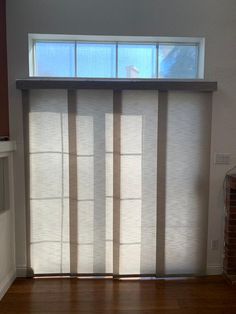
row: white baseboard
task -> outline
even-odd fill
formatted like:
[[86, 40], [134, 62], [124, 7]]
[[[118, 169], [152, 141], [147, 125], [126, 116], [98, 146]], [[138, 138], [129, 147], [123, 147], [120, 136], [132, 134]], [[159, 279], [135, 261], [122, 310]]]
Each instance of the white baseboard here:
[[208, 265], [207, 268], [207, 275], [221, 275], [223, 273], [223, 269], [222, 265]]
[[16, 277], [31, 277], [33, 276], [33, 272], [31, 268], [30, 270], [27, 266], [17, 266], [16, 269]]
[[14, 281], [16, 277], [16, 275], [15, 271], [13, 271], [7, 275], [0, 283], [0, 300], [1, 300]]
[[[17, 266], [16, 271], [16, 277], [32, 277], [33, 275], [33, 271], [25, 266]], [[207, 275], [221, 275], [223, 273], [223, 269], [222, 265], [208, 265], [207, 268]]]
[[25, 266], [17, 266], [16, 269], [16, 277], [27, 277], [27, 267]]

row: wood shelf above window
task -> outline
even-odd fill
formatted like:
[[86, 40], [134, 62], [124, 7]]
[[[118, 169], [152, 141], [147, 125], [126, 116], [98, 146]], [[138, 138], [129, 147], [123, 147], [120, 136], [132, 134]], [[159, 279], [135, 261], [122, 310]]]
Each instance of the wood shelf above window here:
[[208, 92], [212, 92], [217, 90], [217, 82], [212, 81], [198, 80], [171, 80], [149, 79], [92, 79], [50, 78], [30, 78], [26, 79], [20, 79], [16, 80], [16, 87], [21, 90], [40, 89], [101, 89], [124, 90], [134, 90], [138, 89], [145, 90], [154, 90], [167, 91], [171, 90], [176, 91], [185, 91]]

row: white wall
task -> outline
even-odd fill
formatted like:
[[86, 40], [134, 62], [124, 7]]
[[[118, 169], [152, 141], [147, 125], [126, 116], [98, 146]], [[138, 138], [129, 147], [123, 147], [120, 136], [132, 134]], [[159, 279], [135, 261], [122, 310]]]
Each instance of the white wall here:
[[[28, 66], [27, 33], [44, 33], [106, 35], [176, 36], [206, 37], [206, 56], [205, 79], [218, 81], [219, 89], [213, 96], [212, 147], [210, 190], [209, 223], [209, 244], [212, 239], [220, 240], [220, 249], [213, 251], [208, 246], [208, 261], [209, 273], [214, 273], [220, 270], [220, 266], [222, 262], [222, 226], [223, 222], [222, 183], [226, 170], [236, 163], [236, 125], [235, 121], [236, 113], [236, 0], [180, 0], [176, 1], [170, 0], [64, 0], [7, 0], [8, 65], [9, 69], [10, 114], [11, 138], [17, 141], [18, 149], [15, 160], [16, 215], [17, 265], [22, 269], [26, 265], [24, 186], [23, 148], [22, 137], [22, 114], [20, 92], [15, 90], [15, 78], [28, 77]], [[232, 153], [232, 164], [228, 166], [214, 165], [213, 159], [214, 152]]]
[[[11, 284], [15, 278], [16, 271], [15, 258], [15, 236], [14, 211], [13, 188], [13, 183], [12, 154], [4, 153], [0, 151], [0, 158], [3, 157], [9, 156], [9, 160], [10, 190], [10, 204], [9, 208], [5, 211], [0, 211], [0, 300]], [[0, 147], [1, 149], [1, 142]]]

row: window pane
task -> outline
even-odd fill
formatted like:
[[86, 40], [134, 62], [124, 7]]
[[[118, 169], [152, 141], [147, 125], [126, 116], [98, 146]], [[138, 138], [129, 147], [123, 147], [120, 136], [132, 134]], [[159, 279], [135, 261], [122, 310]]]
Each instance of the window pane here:
[[71, 77], [75, 76], [75, 44], [72, 42], [36, 42], [35, 47], [35, 76], [56, 77]]
[[198, 74], [198, 45], [170, 44], [159, 44], [158, 61], [158, 67], [159, 71], [158, 76], [160, 78], [197, 78]]
[[77, 43], [77, 77], [87, 77], [108, 78], [112, 78], [116, 76], [116, 44], [108, 44], [86, 43]]
[[118, 78], [151, 78], [156, 77], [156, 45], [145, 45], [137, 44], [133, 45], [127, 44], [119, 44], [118, 49]]

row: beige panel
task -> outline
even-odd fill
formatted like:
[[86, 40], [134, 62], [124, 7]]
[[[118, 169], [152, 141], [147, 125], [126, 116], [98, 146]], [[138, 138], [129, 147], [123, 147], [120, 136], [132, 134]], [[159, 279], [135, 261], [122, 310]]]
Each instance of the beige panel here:
[[205, 273], [206, 261], [206, 250], [208, 203], [209, 165], [210, 147], [211, 111], [211, 98], [209, 93], [200, 93], [170, 92], [168, 100], [167, 150], [166, 191], [166, 212], [165, 253], [165, 274], [200, 274]]

